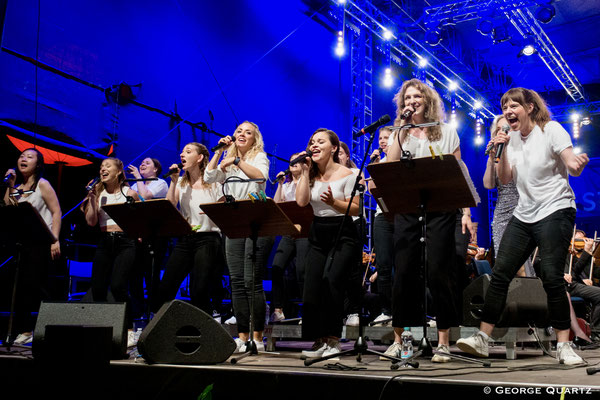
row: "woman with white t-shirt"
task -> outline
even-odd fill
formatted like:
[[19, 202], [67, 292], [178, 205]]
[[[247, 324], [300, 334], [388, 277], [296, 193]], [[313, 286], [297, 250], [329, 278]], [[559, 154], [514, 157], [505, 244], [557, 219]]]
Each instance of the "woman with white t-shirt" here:
[[[302, 175], [298, 183], [296, 193], [296, 202], [301, 206], [312, 205], [314, 216], [309, 235], [309, 246], [305, 261], [305, 280], [303, 300], [303, 336], [307, 339], [315, 340], [311, 351], [304, 351], [303, 354], [308, 357], [326, 356], [340, 352], [339, 339], [342, 333], [345, 291], [347, 286], [348, 276], [358, 261], [357, 254], [358, 233], [351, 219], [344, 216], [348, 207], [356, 176], [350, 169], [340, 164], [338, 155], [340, 146], [339, 138], [332, 130], [318, 129], [310, 138], [308, 148], [313, 154], [302, 166]], [[350, 206], [350, 215], [357, 215], [359, 198], [355, 196]], [[333, 249], [341, 224], [342, 228], [337, 248]]]
[[[264, 328], [266, 312], [266, 304], [262, 280], [265, 268], [273, 243], [273, 237], [259, 237], [257, 241], [257, 251], [254, 272], [254, 287], [252, 287], [252, 267], [253, 263], [251, 259], [253, 244], [251, 238], [232, 239], [225, 237], [226, 259], [231, 278], [232, 300], [239, 335], [237, 352], [246, 352], [246, 343], [250, 338], [250, 298], [254, 295], [253, 329], [253, 340], [258, 350], [264, 350], [263, 337], [262, 332]], [[224, 192], [237, 200], [247, 199], [251, 193], [264, 192], [269, 174], [269, 161], [265, 152], [262, 135], [257, 125], [246, 120], [236, 128], [233, 137], [227, 136], [219, 140], [219, 144], [227, 145], [227, 155], [219, 162], [224, 152], [225, 147], [216, 151], [205, 170], [204, 179], [206, 183], [221, 182], [224, 186]], [[264, 179], [264, 182], [241, 182], [234, 180], [229, 180], [232, 176], [246, 180], [251, 179]]]
[[573, 230], [576, 211], [575, 197], [568, 180], [569, 175], [579, 176], [590, 159], [586, 154], [575, 154], [569, 134], [559, 123], [552, 121], [546, 103], [535, 91], [522, 88], [513, 88], [506, 92], [501, 99], [502, 110], [511, 130], [508, 134], [501, 131], [495, 137], [495, 144], [505, 146], [497, 167], [498, 178], [503, 185], [514, 180], [519, 194], [518, 204], [503, 234], [490, 283], [485, 299], [479, 332], [471, 337], [459, 340], [457, 344], [460, 349], [474, 355], [488, 357], [488, 340], [505, 305], [509, 285], [515, 274], [536, 247], [543, 256], [540, 265], [540, 274], [547, 296], [550, 321], [557, 338], [557, 359], [568, 366], [584, 362], [573, 350], [569, 339], [570, 317], [569, 303], [564, 285], [563, 271]]
[[192, 227], [194, 232], [179, 239], [172, 252], [166, 265], [164, 274], [160, 283], [158, 306], [175, 298], [178, 290], [186, 276], [190, 274], [190, 291], [191, 303], [212, 316], [211, 295], [211, 284], [214, 280], [214, 274], [220, 271], [218, 267], [222, 261], [221, 248], [221, 237], [219, 229], [200, 208], [200, 204], [217, 202], [222, 196], [220, 183], [207, 184], [204, 180], [204, 172], [208, 163], [209, 153], [204, 145], [196, 142], [192, 142], [185, 145], [180, 155], [184, 175], [180, 177], [180, 171], [176, 163], [170, 167], [177, 172], [172, 172], [167, 198], [174, 206], [179, 205], [180, 212]]
[[[404, 82], [394, 98], [397, 107], [395, 125], [399, 127], [409, 122], [416, 125], [431, 122], [440, 122], [439, 126], [415, 127], [401, 130], [390, 144], [387, 161], [396, 161], [401, 159], [401, 149], [410, 152], [414, 158], [431, 157], [431, 148], [438, 154], [453, 154], [457, 160], [461, 159], [460, 141], [455, 128], [443, 123], [443, 103], [438, 93], [420, 80], [414, 79]], [[438, 344], [437, 351], [432, 358], [432, 362], [449, 362], [450, 357], [442, 353], [449, 353], [449, 328], [458, 325], [459, 316], [455, 300], [456, 283], [455, 276], [455, 232], [457, 212], [428, 212], [426, 237], [427, 253], [427, 285], [431, 294], [438, 333]], [[418, 213], [412, 214], [396, 214], [394, 220], [395, 269], [395, 278], [392, 297], [392, 309], [395, 340], [385, 354], [399, 356], [402, 327], [423, 326], [426, 312], [423, 308], [424, 288], [420, 280], [422, 222]], [[462, 228], [463, 234], [468, 229], [473, 237], [475, 233], [468, 209], [463, 209]]]

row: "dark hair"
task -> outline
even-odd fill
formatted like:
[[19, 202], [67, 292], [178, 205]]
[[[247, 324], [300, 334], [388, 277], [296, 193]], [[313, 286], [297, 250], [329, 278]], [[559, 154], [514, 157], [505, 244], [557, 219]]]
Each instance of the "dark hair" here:
[[347, 161], [345, 166], [349, 168], [356, 168], [356, 165], [352, 159], [351, 156], [350, 150], [348, 146], [345, 142], [340, 142], [340, 145], [341, 147], [344, 151], [347, 156]]
[[[315, 134], [322, 132], [327, 133], [329, 139], [332, 144], [336, 149], [332, 156], [334, 163], [339, 163], [339, 154], [340, 142], [339, 138], [336, 133], [328, 129], [324, 128], [319, 128], [312, 134], [310, 138], [308, 143], [307, 150], [311, 149], [310, 148], [310, 144]], [[315, 179], [319, 174], [319, 170], [317, 164], [313, 162], [311, 168], [309, 172], [309, 181], [311, 188], [314, 184]]]
[[529, 115], [530, 119], [542, 129], [543, 129], [548, 122], [551, 121], [551, 115], [545, 102], [541, 96], [536, 92], [532, 90], [519, 87], [508, 90], [502, 97], [501, 100], [501, 108], [503, 109], [506, 103], [511, 100], [516, 102], [525, 108], [529, 104], [533, 104], [533, 109]]
[[[33, 151], [37, 157], [36, 162], [36, 166], [33, 173], [34, 177], [34, 183], [31, 188], [31, 190], [35, 190], [39, 181], [43, 176], [44, 168], [44, 157], [42, 153], [38, 149], [34, 148], [27, 148], [21, 152], [20, 156], [27, 151]], [[16, 176], [16, 183], [24, 183], [24, 177], [17, 167], [15, 172]], [[17, 184], [14, 185], [17, 186]]]
[[[185, 145], [190, 145], [194, 147], [199, 155], [203, 155], [203, 159], [199, 165], [200, 172], [200, 176], [203, 177], [205, 169], [209, 161], [210, 155], [207, 148], [203, 144], [196, 142], [191, 142]], [[181, 186], [189, 185], [190, 181], [189, 173], [187, 172], [182, 176], [181, 181]], [[203, 183], [206, 186], [210, 186], [210, 184]]]
[[162, 166], [159, 160], [155, 158], [150, 158], [154, 165], [157, 170], [156, 175], [159, 177], [162, 171]]

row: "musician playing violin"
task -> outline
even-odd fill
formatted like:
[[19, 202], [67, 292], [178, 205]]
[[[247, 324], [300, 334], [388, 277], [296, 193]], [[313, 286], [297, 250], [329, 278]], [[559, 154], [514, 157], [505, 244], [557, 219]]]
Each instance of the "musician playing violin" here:
[[[593, 306], [590, 320], [592, 333], [590, 337], [594, 342], [600, 341], [600, 287], [593, 286], [590, 274], [590, 267], [592, 262], [594, 247], [594, 240], [586, 237], [585, 231], [580, 230], [576, 230], [571, 248], [573, 252], [568, 258], [566, 264], [564, 278], [567, 285], [567, 290], [571, 296], [580, 297]], [[583, 248], [577, 252], [575, 243], [579, 244], [583, 243]]]

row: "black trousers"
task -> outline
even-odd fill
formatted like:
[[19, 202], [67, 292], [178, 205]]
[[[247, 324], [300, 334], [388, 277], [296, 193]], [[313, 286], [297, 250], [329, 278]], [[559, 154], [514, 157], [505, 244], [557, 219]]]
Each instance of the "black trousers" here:
[[303, 293], [304, 281], [304, 261], [308, 246], [308, 238], [302, 238], [295, 239], [290, 236], [282, 236], [279, 243], [273, 258], [271, 269], [272, 279], [272, 309], [279, 308], [283, 308], [286, 301], [286, 293], [284, 281], [284, 274], [287, 267], [288, 269], [295, 256], [296, 274], [296, 279], [300, 295]]
[[[422, 226], [418, 214], [396, 214], [394, 228], [395, 264], [395, 278], [392, 297], [393, 327], [422, 326], [425, 322], [425, 312], [424, 305], [425, 291], [422, 266], [422, 246], [420, 240], [422, 236]], [[426, 219], [427, 225], [426, 237], [427, 263], [427, 285], [431, 294], [433, 303], [429, 308], [436, 317], [437, 327], [441, 329], [446, 329], [457, 325], [458, 311], [456, 307], [454, 289], [457, 285], [452, 281], [455, 276], [455, 233], [456, 215], [453, 211], [446, 213], [427, 213]]]
[[392, 315], [392, 310], [391, 303], [392, 295], [394, 260], [394, 225], [388, 221], [384, 214], [380, 214], [375, 217], [373, 232], [374, 240], [374, 251], [376, 255], [377, 283], [377, 288], [381, 304], [381, 312], [387, 315]]
[[172, 252], [165, 268], [165, 272], [161, 280], [159, 288], [158, 304], [154, 308], [155, 310], [166, 302], [173, 300], [186, 276], [190, 274], [190, 291], [191, 303], [212, 316], [211, 293], [211, 285], [214, 281], [214, 275], [222, 270], [220, 264], [223, 258], [220, 252], [222, 251], [220, 234], [216, 232], [203, 232], [188, 235], [179, 239]]
[[[309, 237], [309, 246], [305, 261], [305, 280], [303, 300], [303, 337], [308, 340], [314, 340], [322, 337], [331, 336], [340, 337], [342, 332], [344, 311], [344, 299], [349, 275], [358, 263], [357, 252], [358, 233], [351, 219], [342, 217], [315, 217], [311, 226]], [[338, 246], [334, 247], [339, 228], [343, 221], [343, 227]], [[333, 255], [333, 262], [328, 263], [329, 257]]]

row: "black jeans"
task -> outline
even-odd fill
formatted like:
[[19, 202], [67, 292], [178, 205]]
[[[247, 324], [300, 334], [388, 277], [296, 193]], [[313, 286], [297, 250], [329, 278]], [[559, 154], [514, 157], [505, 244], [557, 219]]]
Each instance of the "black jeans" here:
[[[358, 233], [351, 219], [342, 217], [315, 217], [312, 223], [309, 235], [309, 246], [305, 261], [305, 280], [303, 300], [303, 336], [307, 341], [329, 336], [340, 337], [342, 332], [345, 294], [349, 275], [358, 263], [357, 252]], [[337, 248], [333, 249], [341, 222], [344, 221], [343, 229]], [[326, 268], [331, 251], [333, 254], [333, 262]]]
[[235, 239], [225, 238], [226, 258], [231, 280], [232, 302], [237, 324], [238, 332], [249, 333], [250, 325], [250, 298], [254, 295], [253, 330], [258, 331], [264, 330], [266, 311], [266, 303], [263, 285], [263, 278], [265, 269], [274, 241], [272, 237], [258, 237], [257, 244], [256, 261], [254, 271], [254, 287], [252, 287], [252, 262], [251, 257], [253, 244], [251, 239]]
[[[420, 240], [422, 233], [422, 226], [418, 214], [397, 214], [395, 218], [394, 231], [395, 257], [395, 278], [392, 299], [393, 327], [422, 326], [425, 322], [425, 311], [424, 307], [425, 291], [422, 270], [422, 246]], [[427, 283], [433, 302], [431, 309], [436, 317], [437, 327], [442, 330], [458, 325], [458, 312], [456, 308], [454, 290], [456, 286], [453, 280], [455, 276], [455, 234], [456, 214], [451, 212], [441, 213], [427, 213], [426, 249], [427, 253]]]
[[185, 277], [190, 273], [190, 291], [191, 303], [212, 316], [212, 307], [210, 299], [211, 285], [214, 281], [214, 274], [222, 269], [220, 265], [222, 257], [219, 253], [222, 251], [220, 234], [215, 232], [202, 232], [188, 235], [179, 239], [172, 252], [167, 263], [160, 285], [157, 308], [166, 302], [174, 299]]
[[304, 280], [304, 260], [308, 245], [308, 238], [301, 238], [295, 239], [290, 236], [282, 236], [274, 256], [271, 268], [272, 280], [272, 308], [283, 308], [286, 300], [285, 295], [284, 274], [285, 270], [290, 264], [295, 256], [296, 274], [296, 279], [300, 295], [302, 295]]
[[376, 257], [377, 281], [377, 288], [381, 304], [381, 312], [387, 315], [391, 315], [392, 311], [391, 303], [392, 295], [393, 270], [394, 266], [394, 242], [393, 238], [394, 232], [394, 225], [388, 221], [384, 214], [380, 214], [375, 217], [373, 232], [374, 240], [374, 250]]
[[564, 263], [567, 256], [569, 244], [571, 239], [576, 212], [574, 208], [566, 208], [555, 212], [539, 221], [534, 223], [524, 223], [513, 216], [510, 220], [502, 238], [488, 290], [486, 294], [482, 317], [482, 321], [492, 324], [497, 322], [505, 306], [508, 288], [517, 271], [525, 262], [537, 245], [538, 252], [541, 256], [540, 268], [540, 277], [547, 295], [550, 321], [554, 328], [560, 330], [570, 329], [570, 308], [564, 284]]
[[[135, 240], [128, 238], [123, 232], [103, 232], [97, 246], [92, 266], [91, 284], [92, 296], [94, 302], [105, 302], [107, 298], [109, 286], [115, 301], [120, 302], [127, 302], [128, 316], [131, 309], [131, 304], [128, 291], [130, 282], [135, 268], [135, 257], [136, 253]], [[128, 323], [132, 322], [128, 319]]]

